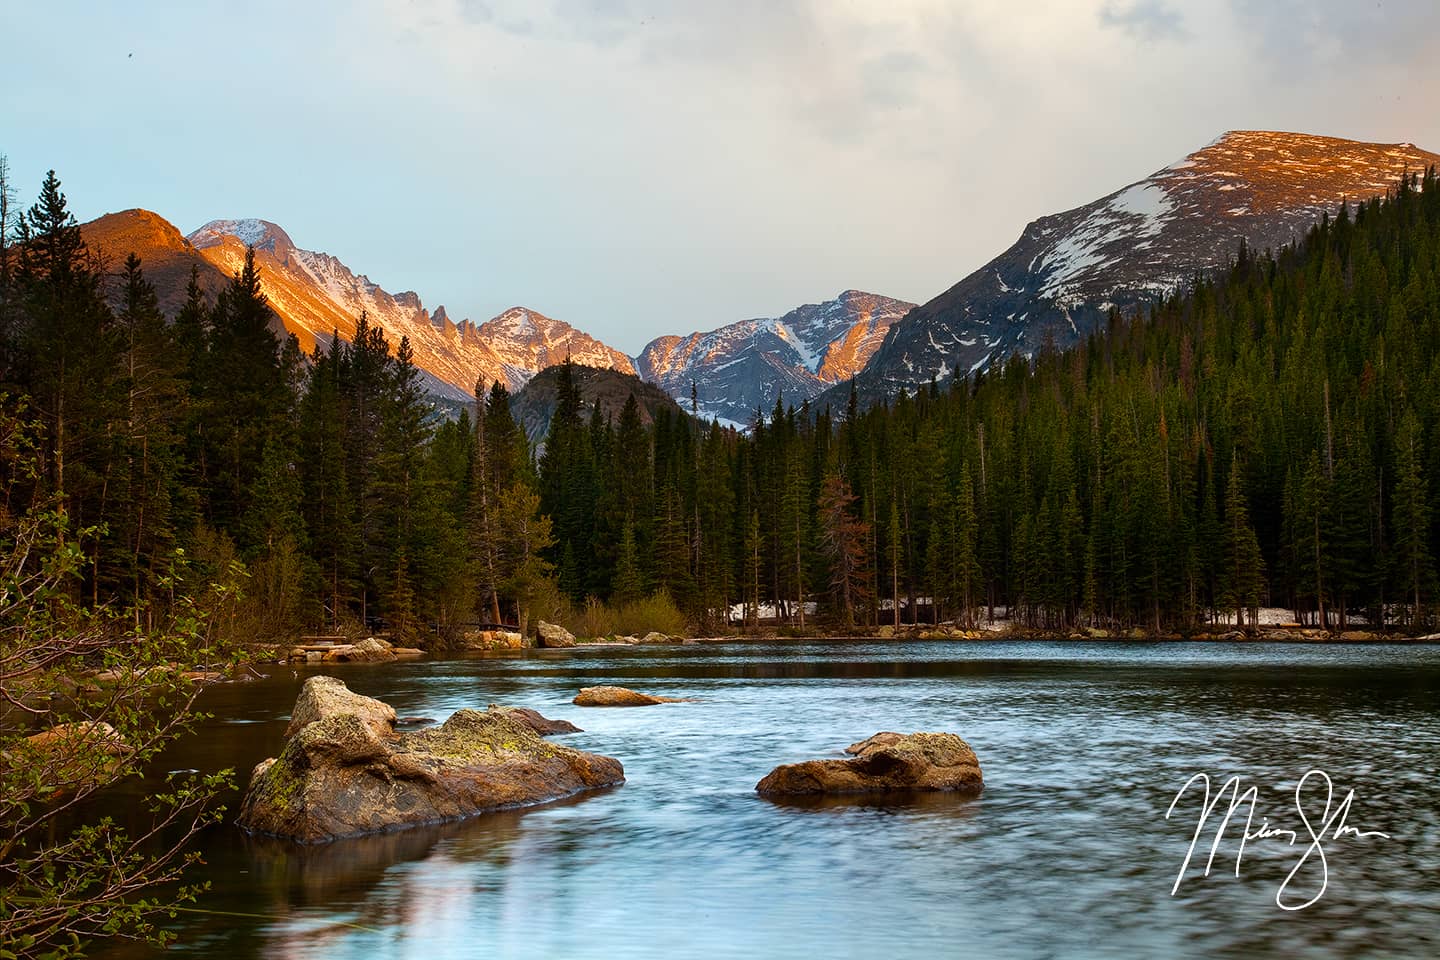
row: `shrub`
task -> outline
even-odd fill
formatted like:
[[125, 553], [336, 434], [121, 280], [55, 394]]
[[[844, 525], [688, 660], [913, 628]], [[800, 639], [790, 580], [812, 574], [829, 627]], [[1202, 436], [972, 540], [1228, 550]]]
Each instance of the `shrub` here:
[[662, 589], [648, 597], [622, 604], [610, 604], [593, 597], [587, 598], [584, 609], [580, 612], [560, 621], [575, 635], [590, 638], [609, 636], [642, 636], [652, 631], [673, 635], [684, 635], [689, 631], [685, 618], [667, 591]]

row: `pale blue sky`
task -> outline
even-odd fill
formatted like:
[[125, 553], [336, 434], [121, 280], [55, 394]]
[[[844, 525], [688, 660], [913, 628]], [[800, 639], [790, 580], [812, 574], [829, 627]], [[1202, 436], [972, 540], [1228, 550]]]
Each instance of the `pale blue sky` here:
[[570, 322], [633, 354], [656, 334], [688, 332], [828, 298], [849, 286], [923, 302], [1009, 245], [1029, 219], [1087, 202], [1175, 160], [1230, 128], [1282, 129], [1440, 147], [1440, 5], [1430, 0], [1270, 0], [1031, 2], [1025, 0], [633, 3], [628, 0], [405, 0], [79, 3], [8, 0], [0, 5], [0, 141], [25, 204], [54, 166], [80, 219], [138, 205], [158, 211], [186, 232], [213, 218], [260, 217], [279, 222], [300, 246], [332, 253], [389, 290], [417, 289], [427, 305], [481, 321], [516, 303]]

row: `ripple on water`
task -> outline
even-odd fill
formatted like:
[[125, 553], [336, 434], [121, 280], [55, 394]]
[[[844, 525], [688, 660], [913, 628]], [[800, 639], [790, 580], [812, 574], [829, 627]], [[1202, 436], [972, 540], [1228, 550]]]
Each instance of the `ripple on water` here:
[[[791, 955], [800, 943], [833, 957], [1044, 956], [1436, 956], [1440, 918], [1440, 648], [1248, 644], [788, 643], [611, 649], [577, 655], [483, 657], [333, 670], [359, 692], [385, 698], [402, 714], [434, 716], [495, 702], [530, 706], [585, 728], [561, 742], [622, 758], [629, 782], [618, 788], [537, 808], [303, 850], [217, 828], [204, 837], [210, 908], [257, 916], [185, 918], [180, 952], [237, 957], [759, 957]], [[1332, 844], [1330, 888], [1322, 901], [1302, 914], [1279, 911], [1273, 898], [1296, 853], [1276, 844], [1252, 843], [1239, 880], [1228, 842], [1210, 879], [1192, 878], [1170, 897], [1195, 819], [1165, 820], [1166, 807], [1191, 773], [1240, 774], [1260, 789], [1261, 813], [1295, 827], [1290, 792], [1308, 768], [1323, 768], [1357, 794], [1352, 825], [1394, 833], [1394, 840]], [[807, 804], [770, 802], [753, 793], [754, 784], [777, 763], [827, 756], [879, 730], [953, 729], [975, 746], [987, 779], [983, 796]], [[167, 768], [233, 766], [243, 771], [278, 748], [302, 674], [289, 671], [266, 681], [205, 691], [212, 720], [202, 739], [161, 758]], [[568, 702], [580, 685], [615, 684], [698, 701], [639, 709], [583, 709]]]

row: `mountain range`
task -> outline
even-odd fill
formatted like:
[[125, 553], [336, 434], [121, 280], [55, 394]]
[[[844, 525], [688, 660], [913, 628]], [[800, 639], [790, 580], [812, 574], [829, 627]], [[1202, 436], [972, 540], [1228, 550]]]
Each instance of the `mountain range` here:
[[[1275, 249], [1299, 239], [1327, 212], [1334, 215], [1342, 202], [1368, 200], [1394, 188], [1400, 177], [1440, 163], [1440, 156], [1408, 144], [1378, 144], [1301, 134], [1266, 131], [1231, 131], [1177, 162], [1093, 202], [1031, 222], [1007, 250], [895, 324], [856, 381], [863, 400], [870, 402], [936, 378], [977, 373], [1017, 352], [1029, 356], [1049, 337], [1061, 349], [1088, 334], [1113, 308], [1132, 309], [1231, 262], [1243, 241], [1255, 250]], [[845, 398], [834, 390], [820, 401], [842, 410]]]
[[777, 397], [797, 404], [818, 394], [827, 387], [856, 375], [870, 358], [891, 326], [915, 306], [909, 302], [849, 289], [830, 301], [798, 307], [778, 318], [743, 320], [709, 332], [656, 338], [647, 345], [635, 363], [642, 378], [654, 382], [682, 402], [688, 400], [693, 382], [698, 413], [706, 419], [716, 418], [744, 427], [754, 420], [758, 409], [768, 414]]
[[699, 414], [744, 427], [779, 398], [797, 406], [807, 399], [842, 410], [852, 377], [866, 403], [952, 375], [975, 374], [1015, 353], [1030, 355], [1047, 339], [1061, 348], [1082, 338], [1113, 309], [1127, 311], [1230, 262], [1243, 240], [1253, 249], [1277, 248], [1298, 238], [1327, 211], [1386, 193], [1403, 174], [1440, 164], [1440, 156], [1407, 144], [1377, 144], [1292, 133], [1233, 130], [1172, 165], [1083, 206], [1032, 221], [1009, 249], [923, 305], [856, 290], [770, 318], [741, 320], [710, 331], [655, 338], [634, 359], [573, 326], [518, 305], [485, 322], [453, 321], [443, 305], [429, 311], [415, 291], [391, 293], [331, 255], [297, 247], [280, 225], [261, 219], [213, 220], [186, 236], [158, 214], [139, 209], [110, 214], [81, 227], [90, 246], [115, 263], [136, 251], [167, 312], [177, 310], [193, 267], [204, 290], [213, 295], [243, 264], [247, 247], [254, 247], [262, 284], [280, 323], [309, 351], [337, 336], [348, 341], [362, 312], [395, 343], [408, 336], [429, 390], [448, 407], [470, 400], [476, 382], [502, 381], [516, 394], [536, 373], [569, 357], [582, 366], [611, 369], [653, 382], [690, 411], [692, 389]]

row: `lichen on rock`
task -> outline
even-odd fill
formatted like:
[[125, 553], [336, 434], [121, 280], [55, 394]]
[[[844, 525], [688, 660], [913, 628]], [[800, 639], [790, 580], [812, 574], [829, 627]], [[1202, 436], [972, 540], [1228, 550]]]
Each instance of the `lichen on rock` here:
[[311, 678], [297, 703], [291, 735], [278, 757], [261, 762], [254, 770], [237, 822], [247, 830], [313, 843], [416, 824], [459, 819], [494, 810], [530, 805], [622, 782], [625, 776], [620, 761], [547, 742], [523, 719], [501, 709], [457, 711], [441, 726], [410, 733], [393, 732], [394, 710], [381, 701], [355, 695], [333, 678]]

